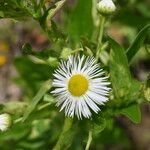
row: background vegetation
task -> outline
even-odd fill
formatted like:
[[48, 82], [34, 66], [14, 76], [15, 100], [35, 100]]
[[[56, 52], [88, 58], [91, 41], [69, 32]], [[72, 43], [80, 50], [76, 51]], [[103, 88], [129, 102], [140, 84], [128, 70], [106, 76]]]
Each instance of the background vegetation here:
[[56, 143], [60, 135], [61, 149], [80, 150], [85, 148], [88, 138], [89, 130], [93, 131], [93, 138], [91, 146], [91, 150], [105, 149], [110, 150], [134, 149], [147, 150], [150, 148], [150, 122], [149, 118], [150, 112], [148, 101], [150, 101], [150, 96], [149, 92], [150, 84], [150, 33], [149, 29], [150, 25], [150, 4], [149, 0], [118, 0], [114, 1], [117, 8], [116, 13], [109, 18], [106, 25], [103, 41], [105, 50], [100, 54], [100, 61], [103, 67], [110, 75], [113, 90], [110, 97], [110, 101], [106, 106], [101, 107], [102, 111], [98, 115], [94, 115], [92, 120], [85, 119], [79, 122], [75, 117], [72, 127], [69, 126], [61, 135], [65, 118], [64, 113], [59, 111], [55, 104], [55, 100], [50, 93], [52, 74], [58, 63], [60, 58], [65, 59], [71, 54], [78, 53], [83, 53], [87, 55], [95, 55], [95, 51], [97, 44], [97, 36], [98, 20], [95, 5], [96, 1], [88, 0], [69, 0], [64, 4], [63, 0], [59, 1], [33, 0], [1, 0], [0, 5], [0, 97], [1, 102], [0, 109], [1, 113], [5, 112], [10, 113], [14, 121], [12, 127], [6, 133], [0, 133], [0, 149], [3, 150], [38, 150], [44, 150], [51, 149]]

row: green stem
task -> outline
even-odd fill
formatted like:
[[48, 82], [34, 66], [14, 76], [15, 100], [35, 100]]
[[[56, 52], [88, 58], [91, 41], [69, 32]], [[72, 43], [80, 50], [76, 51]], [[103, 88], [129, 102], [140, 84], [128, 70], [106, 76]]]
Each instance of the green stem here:
[[63, 0], [56, 2], [55, 6], [57, 7], [54, 8], [49, 10], [48, 15], [46, 21], [47, 19], [47, 21], [52, 19], [53, 17], [58, 11], [59, 10], [61, 9], [67, 0]]
[[105, 22], [105, 17], [103, 16], [101, 16], [100, 19], [99, 31], [98, 36], [98, 43], [96, 56], [96, 60], [100, 59], [99, 58], [99, 55], [101, 51], [101, 48], [103, 35]]
[[89, 132], [87, 144], [85, 150], [89, 150], [92, 140], [92, 131], [90, 130]]
[[73, 120], [72, 118], [66, 118], [65, 120], [63, 129], [58, 141], [57, 142], [53, 149], [54, 150], [60, 150], [65, 147], [68, 143], [67, 144], [68, 139], [70, 142], [71, 139], [70, 138], [72, 137], [68, 138], [69, 137], [71, 133], [70, 134], [71, 131], [70, 130], [72, 126]]
[[19, 118], [14, 121], [14, 124], [18, 123], [22, 121], [22, 117]]
[[52, 84], [52, 81], [50, 80], [46, 80], [48, 81], [45, 81], [35, 96], [27, 108], [23, 116], [22, 122], [24, 122], [36, 107], [38, 103], [39, 103], [41, 99], [47, 91], [51, 88]]
[[54, 16], [63, 6], [67, 0], [62, 0], [60, 1], [59, 1], [55, 3], [55, 7], [54, 8], [50, 7], [49, 8], [45, 10], [44, 15], [38, 20], [40, 24], [41, 27], [46, 34], [50, 42], [52, 40], [50, 34], [49, 36], [49, 32], [51, 29], [51, 21]]
[[49, 102], [49, 103], [44, 104], [37, 109], [40, 110], [41, 110], [51, 105], [53, 102]]
[[33, 62], [36, 64], [47, 64], [47, 62], [43, 60], [38, 58], [38, 57], [31, 55], [29, 55], [28, 58]]

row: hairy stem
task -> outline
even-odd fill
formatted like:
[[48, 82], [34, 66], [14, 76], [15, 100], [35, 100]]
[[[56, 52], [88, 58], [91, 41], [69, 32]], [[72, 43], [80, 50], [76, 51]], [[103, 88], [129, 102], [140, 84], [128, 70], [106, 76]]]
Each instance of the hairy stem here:
[[98, 35], [98, 43], [97, 47], [96, 60], [100, 59], [99, 58], [99, 55], [101, 51], [101, 48], [103, 35], [105, 22], [105, 18], [106, 17], [102, 16], [100, 18], [99, 30]]
[[89, 132], [87, 144], [85, 150], [89, 150], [92, 140], [92, 131], [90, 130]]

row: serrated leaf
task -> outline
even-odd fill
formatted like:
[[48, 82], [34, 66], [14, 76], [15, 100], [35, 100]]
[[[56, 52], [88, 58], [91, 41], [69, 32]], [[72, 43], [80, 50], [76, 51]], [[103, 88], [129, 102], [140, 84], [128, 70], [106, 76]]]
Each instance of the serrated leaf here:
[[117, 98], [118, 98], [122, 97], [128, 93], [131, 85], [131, 76], [129, 68], [128, 63], [127, 57], [126, 57], [124, 49], [115, 41], [113, 39], [109, 38], [109, 42], [110, 42], [112, 48], [110, 52], [110, 63], [109, 67], [110, 67], [111, 80], [113, 88], [114, 91]]
[[126, 53], [128, 58], [128, 60], [130, 63], [132, 59], [138, 51], [142, 45], [146, 36], [148, 33], [149, 27], [150, 29], [150, 24], [148, 25], [147, 25], [140, 31], [135, 39], [129, 48], [128, 48]]
[[29, 105], [26, 110], [23, 116], [22, 121], [24, 122], [32, 112], [35, 108], [41, 99], [44, 95], [51, 87], [51, 81], [49, 80], [45, 82], [44, 83], [39, 90]]
[[140, 108], [138, 104], [134, 104], [136, 105], [132, 105], [128, 107], [123, 109], [121, 112], [121, 114], [125, 115], [127, 117], [134, 123], [136, 123], [136, 124], [141, 122], [141, 113]]

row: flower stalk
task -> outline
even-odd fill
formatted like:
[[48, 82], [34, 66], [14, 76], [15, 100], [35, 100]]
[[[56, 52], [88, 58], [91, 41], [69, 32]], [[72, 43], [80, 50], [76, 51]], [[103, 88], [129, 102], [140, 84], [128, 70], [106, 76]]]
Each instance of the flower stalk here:
[[85, 150], [89, 150], [92, 140], [92, 131], [90, 130], [89, 132], [88, 139]]
[[102, 40], [104, 31], [105, 21], [106, 23], [106, 18], [104, 16], [100, 16], [100, 22], [99, 26], [98, 39], [97, 51], [96, 56], [96, 60], [100, 59], [99, 58], [99, 54], [100, 55], [102, 44]]

